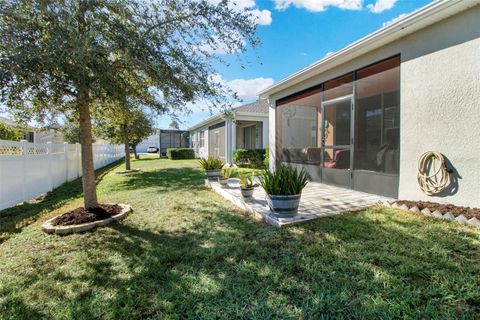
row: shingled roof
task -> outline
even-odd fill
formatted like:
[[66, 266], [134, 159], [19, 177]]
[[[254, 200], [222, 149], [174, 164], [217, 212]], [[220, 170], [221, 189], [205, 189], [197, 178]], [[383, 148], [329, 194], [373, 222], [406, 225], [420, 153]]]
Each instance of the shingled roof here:
[[234, 109], [234, 112], [248, 113], [267, 114], [269, 113], [269, 106], [266, 100], [262, 99], [263, 100], [258, 100], [252, 103], [247, 104], [241, 106]]
[[[258, 100], [252, 103], [246, 104], [233, 109], [233, 113], [237, 114], [248, 115], [248, 114], [255, 115], [268, 116], [269, 112], [269, 104], [264, 100]], [[223, 115], [221, 114], [217, 114], [189, 128], [188, 130], [193, 130], [208, 124], [208, 123], [222, 119]]]

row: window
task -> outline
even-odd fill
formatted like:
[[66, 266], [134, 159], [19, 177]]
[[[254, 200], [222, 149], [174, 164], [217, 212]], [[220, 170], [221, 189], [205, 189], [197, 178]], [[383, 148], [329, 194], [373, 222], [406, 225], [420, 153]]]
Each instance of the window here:
[[256, 147], [256, 125], [251, 125], [253, 126], [245, 127], [244, 130], [244, 148], [247, 149], [255, 149]]
[[205, 131], [200, 131], [199, 136], [200, 136], [199, 138], [200, 144], [200, 148], [204, 148], [205, 146]]
[[[278, 100], [276, 111], [276, 149], [277, 161], [310, 164], [320, 164], [322, 142], [320, 133], [324, 130], [325, 147], [324, 154], [324, 167], [330, 167], [350, 169], [353, 160], [353, 169], [393, 174], [399, 174], [400, 114], [400, 56], [396, 56], [325, 82], [312, 88]], [[325, 122], [321, 123], [321, 101], [324, 101]], [[352, 95], [355, 103], [354, 114], [350, 99], [336, 99]], [[354, 146], [352, 159], [351, 152], [352, 136]]]
[[354, 165], [355, 169], [367, 170], [371, 171], [398, 174], [399, 170], [400, 90], [400, 57], [394, 57], [357, 71], [356, 91], [355, 136], [355, 148]]
[[320, 121], [320, 91], [309, 95], [303, 95], [299, 98], [290, 101], [277, 107], [276, 118], [277, 123], [276, 127], [277, 155], [279, 161], [297, 163], [320, 164], [319, 132], [318, 125]]

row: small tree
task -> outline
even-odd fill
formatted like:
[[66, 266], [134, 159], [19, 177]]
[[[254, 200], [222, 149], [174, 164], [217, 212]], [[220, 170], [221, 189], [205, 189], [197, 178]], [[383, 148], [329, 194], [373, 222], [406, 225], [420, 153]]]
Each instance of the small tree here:
[[[130, 155], [130, 145], [133, 149], [136, 157], [136, 146], [153, 132], [153, 122], [150, 116], [141, 109], [133, 110], [126, 109], [124, 113], [118, 112], [114, 112], [108, 116], [105, 116], [105, 113], [95, 121], [96, 126], [95, 130], [99, 136], [115, 144], [125, 144], [125, 170], [131, 170]], [[113, 108], [109, 110], [117, 110]]]
[[[224, 103], [227, 93], [214, 77], [215, 71], [212, 64], [213, 52], [220, 46], [228, 52], [243, 52], [247, 45], [256, 45], [258, 41], [255, 35], [256, 24], [251, 11], [233, 9], [227, 0], [216, 1], [198, 0], [131, 0], [127, 1], [109, 0], [54, 0], [46, 1], [24, 0], [1, 0], [0, 5], [0, 99], [16, 116], [43, 122], [49, 118], [54, 119], [61, 113], [74, 113], [79, 121], [82, 158], [84, 204], [86, 208], [98, 207], [93, 163], [91, 114], [94, 102], [112, 99], [121, 101], [125, 97], [141, 97], [143, 103], [163, 112], [184, 109], [187, 102], [203, 99], [209, 100], [213, 106]], [[99, 104], [98, 108], [108, 108], [108, 104]]]
[[8, 125], [3, 122], [0, 121], [0, 140], [5, 140], [18, 141], [23, 140], [24, 136], [20, 131], [19, 129]]

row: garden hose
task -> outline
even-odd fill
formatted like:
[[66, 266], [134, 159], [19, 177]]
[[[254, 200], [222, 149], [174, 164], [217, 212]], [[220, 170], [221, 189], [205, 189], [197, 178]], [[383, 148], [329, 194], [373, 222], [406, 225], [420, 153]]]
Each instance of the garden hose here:
[[430, 195], [438, 194], [449, 186], [451, 181], [450, 174], [450, 170], [446, 166], [444, 156], [438, 152], [429, 151], [424, 153], [420, 156], [418, 164], [417, 181], [420, 188], [425, 194]]

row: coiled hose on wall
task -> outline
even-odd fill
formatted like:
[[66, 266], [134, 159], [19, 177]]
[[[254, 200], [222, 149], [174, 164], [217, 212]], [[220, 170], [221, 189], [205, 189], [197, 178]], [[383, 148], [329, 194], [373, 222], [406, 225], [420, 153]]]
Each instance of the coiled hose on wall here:
[[425, 194], [430, 195], [438, 194], [449, 186], [451, 181], [450, 174], [450, 170], [446, 166], [444, 156], [438, 152], [429, 151], [424, 153], [420, 156], [418, 164], [417, 181], [420, 188]]

